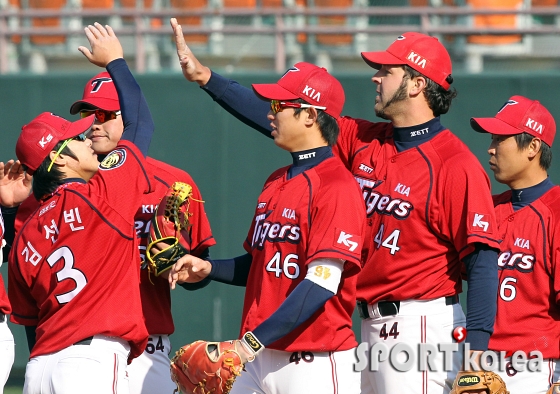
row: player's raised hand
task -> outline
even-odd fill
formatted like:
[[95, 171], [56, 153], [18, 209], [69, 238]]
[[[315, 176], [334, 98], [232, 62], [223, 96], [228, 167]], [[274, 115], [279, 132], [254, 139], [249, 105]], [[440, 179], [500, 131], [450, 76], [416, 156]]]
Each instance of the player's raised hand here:
[[177, 283], [195, 283], [200, 281], [207, 277], [210, 273], [212, 266], [210, 262], [201, 259], [192, 255], [185, 255], [178, 260], [173, 266], [169, 272], [168, 278], [171, 289], [174, 289]]
[[174, 33], [178, 58], [180, 63], [183, 74], [188, 81], [192, 82], [196, 82], [201, 86], [205, 86], [211, 76], [211, 70], [207, 67], [202, 65], [187, 45], [184, 38], [181, 25], [178, 23], [176, 18], [171, 18], [170, 23]]
[[111, 27], [107, 25], [105, 27], [96, 22], [94, 25], [90, 25], [84, 28], [85, 33], [91, 47], [91, 50], [81, 45], [78, 49], [91, 63], [101, 67], [105, 67], [112, 61], [119, 58], [123, 58], [123, 50], [120, 42]]
[[0, 203], [6, 207], [13, 207], [22, 203], [31, 193], [32, 181], [32, 176], [25, 172], [19, 160], [18, 161], [10, 160], [5, 163], [0, 161]]

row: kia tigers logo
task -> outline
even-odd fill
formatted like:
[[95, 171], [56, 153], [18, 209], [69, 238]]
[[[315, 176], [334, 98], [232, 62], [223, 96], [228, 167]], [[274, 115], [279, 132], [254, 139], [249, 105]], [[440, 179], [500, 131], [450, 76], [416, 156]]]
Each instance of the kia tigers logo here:
[[499, 113], [505, 108], [510, 105], [514, 105], [518, 104], [518, 102], [514, 100], [508, 100], [507, 102], [506, 100], [506, 104], [505, 102], [503, 106], [502, 106], [498, 112]]
[[97, 78], [91, 81], [92, 88], [90, 92], [91, 93], [97, 93], [101, 88], [104, 83], [112, 82], [112, 80], [111, 78], [104, 77], [100, 78]]

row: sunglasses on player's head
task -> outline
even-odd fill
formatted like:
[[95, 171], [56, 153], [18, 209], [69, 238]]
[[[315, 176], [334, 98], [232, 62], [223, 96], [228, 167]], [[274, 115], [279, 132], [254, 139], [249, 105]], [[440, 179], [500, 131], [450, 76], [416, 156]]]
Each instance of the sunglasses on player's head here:
[[271, 106], [271, 110], [273, 114], [277, 114], [278, 112], [282, 112], [284, 108], [313, 108], [321, 110], [325, 110], [327, 108], [323, 106], [317, 106], [308, 104], [293, 102], [285, 102], [277, 100], [271, 100], [270, 104]]
[[84, 110], [80, 111], [80, 116], [81, 118], [85, 118], [92, 115], [95, 115], [96, 119], [101, 123], [105, 123], [106, 121], [116, 119], [119, 114], [120, 116], [121, 112], [122, 111], [109, 111], [98, 109], [94, 110]]
[[86, 140], [87, 138], [86, 132], [83, 132], [73, 137], [66, 139], [61, 145], [61, 146], [57, 151], [50, 164], [46, 172], [50, 172], [51, 169], [54, 163], [54, 162], [63, 150], [70, 142], [70, 141], [75, 140], [82, 142]]

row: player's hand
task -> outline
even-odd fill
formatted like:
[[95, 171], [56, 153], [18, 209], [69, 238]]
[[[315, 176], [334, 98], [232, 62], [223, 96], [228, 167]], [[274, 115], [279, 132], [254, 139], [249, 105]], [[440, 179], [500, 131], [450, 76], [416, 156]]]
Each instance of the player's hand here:
[[119, 58], [123, 58], [123, 50], [120, 42], [111, 27], [107, 25], [105, 27], [95, 21], [94, 26], [90, 25], [84, 28], [85, 33], [91, 47], [91, 50], [81, 45], [78, 49], [91, 63], [101, 67], [105, 67], [112, 61]]
[[211, 76], [211, 70], [207, 67], [202, 65], [194, 55], [186, 43], [183, 34], [181, 25], [177, 22], [176, 18], [171, 18], [170, 23], [174, 33], [178, 58], [180, 63], [183, 74], [188, 81], [192, 82], [196, 82], [201, 86], [205, 86]]
[[19, 161], [10, 160], [5, 163], [0, 161], [0, 203], [6, 207], [12, 207], [17, 206], [23, 202], [31, 193], [32, 181], [32, 176], [23, 171], [23, 167]]
[[174, 289], [177, 283], [195, 283], [201, 281], [209, 275], [212, 267], [210, 262], [201, 259], [192, 255], [185, 255], [178, 260], [173, 266], [169, 272], [168, 279], [171, 289]]

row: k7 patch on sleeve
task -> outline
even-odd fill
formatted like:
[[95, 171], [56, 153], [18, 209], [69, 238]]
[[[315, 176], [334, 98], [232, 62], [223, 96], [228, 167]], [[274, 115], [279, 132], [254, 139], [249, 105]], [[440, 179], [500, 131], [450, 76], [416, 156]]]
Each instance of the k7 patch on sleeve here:
[[475, 232], [492, 233], [493, 231], [491, 217], [489, 214], [473, 212], [469, 210], [468, 217], [468, 222], [469, 230]]
[[335, 228], [334, 247], [345, 251], [356, 252], [356, 251], [360, 245], [361, 248], [362, 242], [361, 236], [354, 235], [338, 228]]

